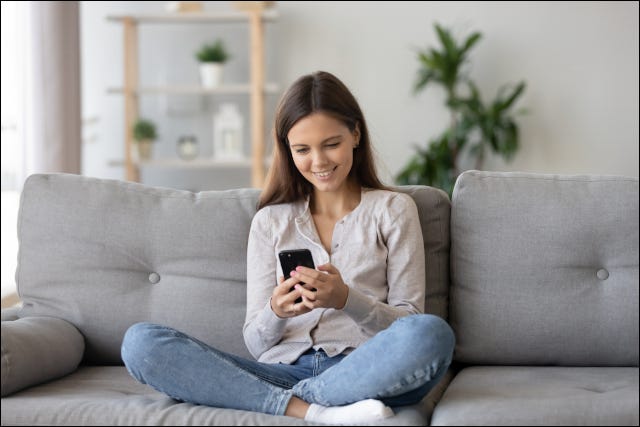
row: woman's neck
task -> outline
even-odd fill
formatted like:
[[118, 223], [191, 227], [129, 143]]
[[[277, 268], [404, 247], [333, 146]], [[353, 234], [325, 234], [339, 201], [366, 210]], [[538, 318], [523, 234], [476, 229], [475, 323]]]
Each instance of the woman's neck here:
[[361, 196], [361, 188], [359, 184], [352, 183], [344, 186], [341, 191], [333, 192], [322, 192], [315, 190], [311, 197], [310, 208], [312, 214], [325, 216], [333, 218], [339, 218], [350, 212], [356, 208], [360, 202]]

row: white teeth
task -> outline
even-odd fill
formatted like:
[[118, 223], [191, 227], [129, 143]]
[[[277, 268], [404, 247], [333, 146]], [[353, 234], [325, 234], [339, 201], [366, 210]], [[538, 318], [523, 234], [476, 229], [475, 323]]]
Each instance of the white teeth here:
[[329, 170], [331, 171], [321, 172], [314, 172], [314, 176], [315, 175], [321, 178], [324, 178], [330, 175], [333, 171], [334, 170]]

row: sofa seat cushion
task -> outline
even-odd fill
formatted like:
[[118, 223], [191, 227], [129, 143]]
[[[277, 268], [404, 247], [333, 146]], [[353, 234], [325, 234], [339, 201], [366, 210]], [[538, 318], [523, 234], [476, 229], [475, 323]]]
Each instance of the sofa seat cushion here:
[[463, 369], [453, 380], [433, 413], [432, 425], [634, 425], [639, 425], [638, 368], [610, 367], [555, 367], [477, 366]]
[[[133, 379], [123, 366], [83, 366], [72, 374], [58, 380], [30, 388], [2, 398], [1, 425], [186, 425], [313, 425], [292, 417], [274, 416], [260, 413], [195, 405], [176, 401]], [[448, 374], [443, 380], [420, 404], [395, 409], [396, 416], [382, 421], [380, 425], [427, 425], [435, 402], [451, 379]]]

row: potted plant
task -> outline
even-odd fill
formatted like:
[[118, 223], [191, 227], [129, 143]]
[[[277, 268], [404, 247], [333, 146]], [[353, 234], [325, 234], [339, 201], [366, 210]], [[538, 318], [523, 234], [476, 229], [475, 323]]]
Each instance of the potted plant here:
[[[476, 84], [464, 73], [463, 66], [467, 61], [470, 49], [481, 39], [481, 33], [475, 31], [461, 43], [457, 42], [448, 30], [436, 23], [435, 28], [441, 45], [440, 50], [431, 48], [418, 52], [420, 66], [414, 90], [417, 93], [434, 84], [439, 84], [445, 89], [446, 95], [445, 105], [450, 114], [450, 122], [448, 128], [428, 143], [427, 147], [416, 147], [416, 152], [396, 177], [396, 183], [400, 185], [422, 184], [437, 187], [447, 192], [451, 196], [455, 181], [463, 168], [460, 162], [461, 157], [474, 162], [474, 169], [481, 169], [486, 152], [490, 151], [501, 156], [508, 161], [513, 157], [519, 146], [519, 130], [514, 117], [524, 111], [514, 112], [512, 108], [525, 89], [525, 83], [521, 82], [511, 87], [503, 86], [493, 100], [489, 102], [484, 101]], [[461, 95], [458, 91], [463, 84], [467, 87], [467, 95]]]
[[134, 123], [133, 130], [133, 137], [136, 143], [137, 148], [137, 152], [136, 152], [138, 160], [147, 160], [151, 158], [152, 146], [157, 137], [156, 128], [155, 124], [151, 121], [146, 119], [139, 119]]
[[212, 43], [204, 44], [196, 53], [196, 57], [200, 63], [200, 70], [201, 82], [203, 86], [211, 88], [219, 86], [222, 80], [223, 66], [230, 56], [222, 40], [218, 39]]

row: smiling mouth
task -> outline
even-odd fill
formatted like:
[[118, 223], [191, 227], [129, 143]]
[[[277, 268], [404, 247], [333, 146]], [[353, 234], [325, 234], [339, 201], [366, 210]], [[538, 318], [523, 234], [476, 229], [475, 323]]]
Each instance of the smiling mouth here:
[[317, 172], [312, 172], [314, 176], [318, 177], [319, 178], [326, 178], [332, 174], [335, 170], [337, 167], [337, 166], [332, 169], [327, 171]]

